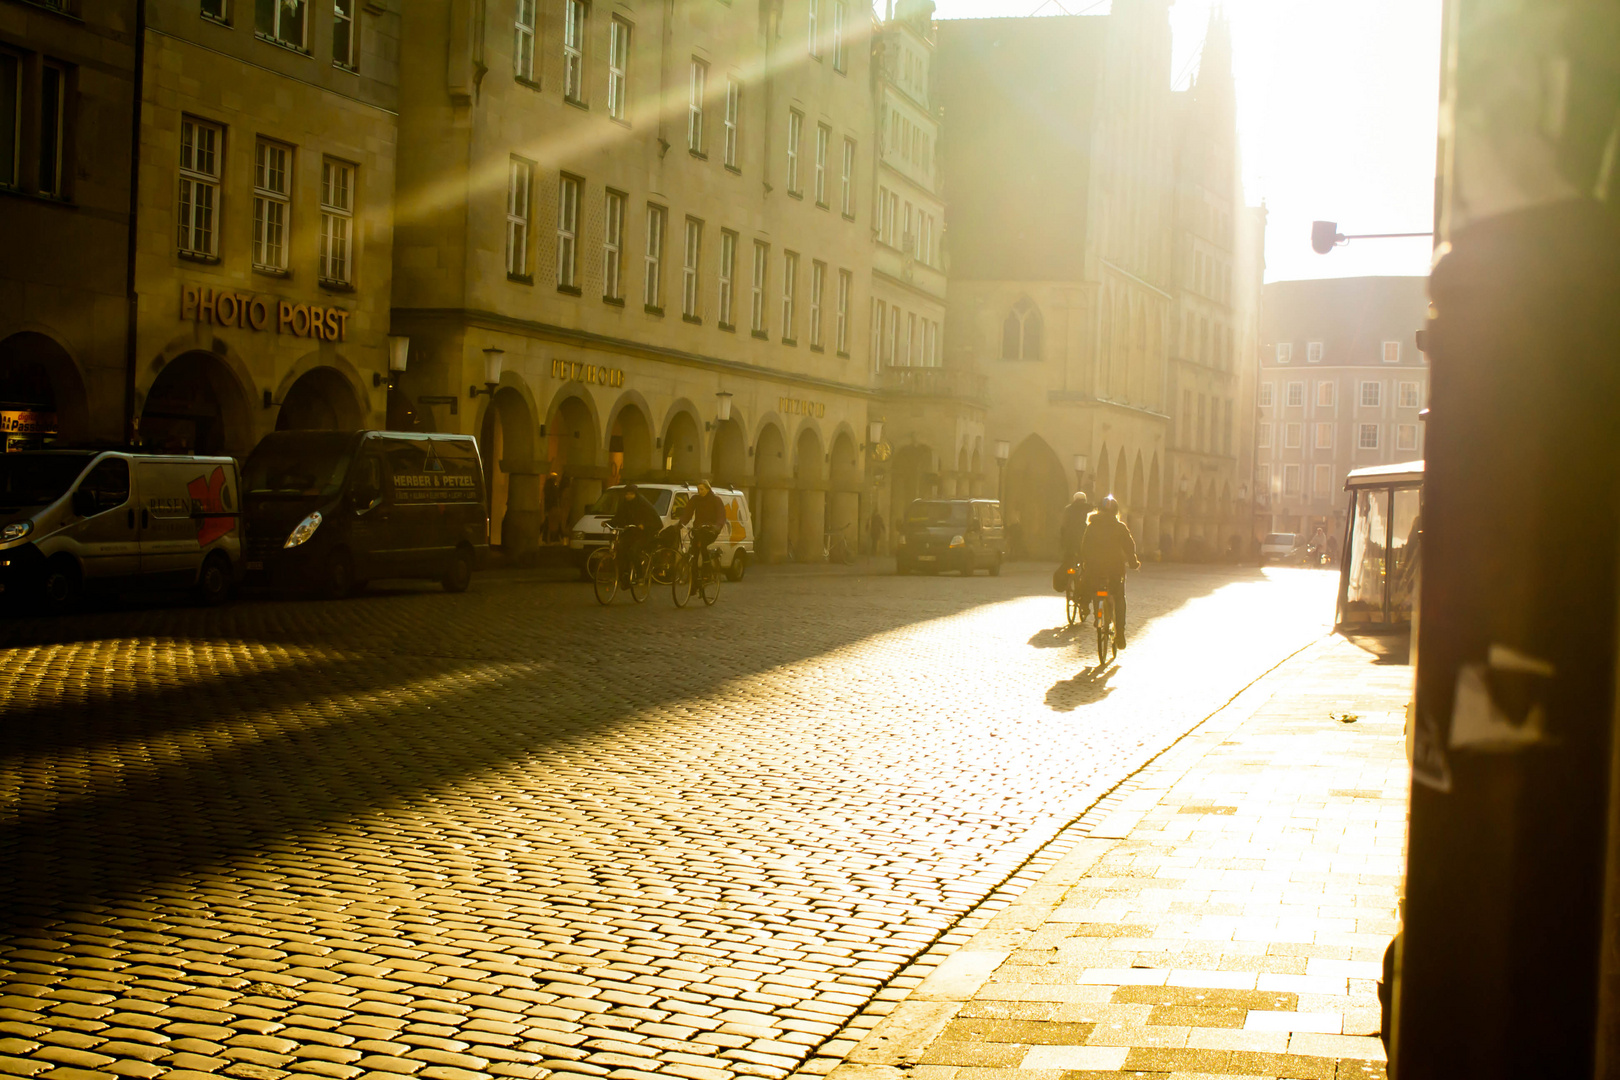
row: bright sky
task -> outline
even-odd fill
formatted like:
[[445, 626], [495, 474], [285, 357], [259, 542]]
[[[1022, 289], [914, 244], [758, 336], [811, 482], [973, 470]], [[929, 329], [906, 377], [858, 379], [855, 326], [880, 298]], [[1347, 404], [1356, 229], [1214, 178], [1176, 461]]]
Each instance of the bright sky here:
[[[1319, 257], [1309, 246], [1311, 220], [1335, 220], [1344, 234], [1426, 231], [1432, 227], [1441, 0], [1176, 0], [1171, 10], [1174, 44], [1173, 75], [1183, 87], [1193, 73], [1212, 5], [1224, 8], [1232, 27], [1246, 199], [1252, 205], [1264, 200], [1268, 208], [1266, 280], [1367, 275], [1426, 275], [1432, 244], [1428, 239], [1356, 241]], [[1040, 8], [1043, 0], [936, 0], [938, 19], [1022, 15]], [[1109, 0], [1060, 0], [1072, 12], [1106, 13]], [[1056, 0], [1047, 0], [1046, 13], [1057, 13]]]

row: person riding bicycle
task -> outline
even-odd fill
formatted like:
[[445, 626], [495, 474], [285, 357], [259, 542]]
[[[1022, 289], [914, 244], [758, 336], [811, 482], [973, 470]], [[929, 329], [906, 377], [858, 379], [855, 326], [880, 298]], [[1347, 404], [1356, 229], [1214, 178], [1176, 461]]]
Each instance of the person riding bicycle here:
[[1127, 569], [1140, 569], [1141, 563], [1137, 556], [1134, 539], [1125, 523], [1119, 520], [1119, 504], [1111, 494], [1102, 499], [1097, 510], [1090, 516], [1082, 544], [1081, 552], [1088, 592], [1093, 593], [1098, 586], [1106, 588], [1114, 603], [1115, 649], [1125, 648], [1126, 599], [1124, 586]]
[[625, 484], [619, 505], [609, 522], [611, 527], [622, 531], [621, 552], [621, 566], [634, 566], [636, 556], [650, 544], [663, 525], [663, 520], [651, 503], [641, 496], [636, 484]]
[[1061, 557], [1065, 566], [1078, 567], [1081, 561], [1082, 545], [1092, 507], [1085, 492], [1076, 491], [1062, 513], [1059, 536]]
[[724, 500], [715, 494], [707, 481], [700, 481], [697, 486], [697, 494], [691, 498], [678, 515], [678, 522], [683, 525], [693, 522], [693, 547], [702, 553], [706, 559], [713, 556], [709, 549], [727, 525], [727, 514]]

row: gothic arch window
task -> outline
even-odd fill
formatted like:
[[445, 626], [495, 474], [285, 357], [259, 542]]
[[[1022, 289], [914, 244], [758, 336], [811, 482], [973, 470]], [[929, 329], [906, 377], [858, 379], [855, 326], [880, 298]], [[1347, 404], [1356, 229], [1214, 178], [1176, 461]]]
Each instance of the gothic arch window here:
[[1039, 310], [1029, 298], [1023, 297], [1015, 303], [1004, 321], [1002, 357], [1006, 360], [1040, 360], [1042, 329], [1042, 320]]

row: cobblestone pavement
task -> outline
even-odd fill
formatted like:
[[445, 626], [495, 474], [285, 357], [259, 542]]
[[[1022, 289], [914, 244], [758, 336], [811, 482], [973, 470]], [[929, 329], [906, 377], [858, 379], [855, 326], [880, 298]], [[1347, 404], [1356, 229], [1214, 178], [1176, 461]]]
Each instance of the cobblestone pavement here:
[[1122, 777], [1325, 627], [1335, 579], [1327, 572], [1152, 567], [1132, 579], [1133, 640], [1117, 669], [1090, 672], [1091, 643], [1060, 630], [1062, 603], [1036, 568], [991, 579], [764, 573], [725, 591], [717, 608], [675, 610], [661, 592], [646, 606], [597, 607], [588, 589], [513, 572], [482, 576], [465, 596], [401, 589], [340, 603], [255, 601], [218, 609], [152, 608], [0, 623], [0, 1072], [67, 1080], [112, 1074], [141, 1078], [415, 1075], [434, 1080], [563, 1074], [706, 1079], [787, 1075], [927, 945]]

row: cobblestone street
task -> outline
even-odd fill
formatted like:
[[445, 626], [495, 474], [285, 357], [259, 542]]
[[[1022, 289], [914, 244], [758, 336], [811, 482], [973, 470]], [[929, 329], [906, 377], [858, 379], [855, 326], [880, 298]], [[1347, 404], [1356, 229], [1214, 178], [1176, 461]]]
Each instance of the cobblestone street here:
[[1336, 577], [1332, 572], [1151, 566], [1130, 580], [1131, 642], [1116, 669], [1095, 675], [1090, 632], [1068, 634], [1046, 569], [1028, 566], [995, 579], [913, 578], [791, 568], [754, 573], [711, 608], [674, 609], [663, 589], [645, 605], [597, 606], [588, 587], [515, 571], [478, 576], [469, 594], [385, 588], [343, 603], [249, 600], [227, 607], [126, 609], [0, 624], [4, 703], [0, 765], [0, 1072], [71, 1080], [101, 1074], [274, 1080], [291, 1072], [337, 1078], [390, 1074], [451, 1080], [564, 1073], [619, 1077], [785, 1077], [934, 939], [1114, 785], [1264, 672], [1326, 631]]

